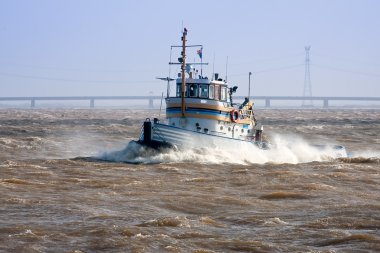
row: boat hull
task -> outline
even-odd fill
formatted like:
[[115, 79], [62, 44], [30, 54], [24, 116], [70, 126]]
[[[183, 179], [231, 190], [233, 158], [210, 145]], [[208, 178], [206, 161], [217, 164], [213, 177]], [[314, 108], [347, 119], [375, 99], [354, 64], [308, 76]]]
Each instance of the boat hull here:
[[[166, 147], [174, 147], [179, 149], [211, 147], [212, 148], [221, 148], [245, 146], [265, 149], [267, 144], [263, 142], [252, 141], [220, 136], [201, 132], [193, 131], [165, 124], [159, 123], [148, 122], [147, 126], [144, 125], [144, 130], [139, 142], [142, 144], [155, 148]], [[151, 134], [147, 132], [151, 130]]]
[[[171, 148], [180, 150], [206, 148], [235, 152], [240, 150], [242, 152], [264, 150], [262, 151], [271, 150], [275, 152], [282, 148], [269, 143], [258, 141], [252, 141], [214, 135], [207, 133], [193, 131], [160, 123], [157, 121], [152, 122], [147, 120], [144, 124], [142, 133], [138, 142], [143, 145], [156, 149], [165, 148]], [[347, 153], [344, 146], [336, 145], [310, 145], [310, 147], [318, 153], [323, 153], [330, 154], [333, 158], [347, 157]]]

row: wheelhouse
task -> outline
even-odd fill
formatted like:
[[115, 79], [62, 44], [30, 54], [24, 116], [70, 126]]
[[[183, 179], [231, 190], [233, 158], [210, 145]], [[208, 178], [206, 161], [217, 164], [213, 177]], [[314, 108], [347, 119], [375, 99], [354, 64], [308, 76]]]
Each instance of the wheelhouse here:
[[[185, 98], [193, 98], [206, 99], [224, 102], [229, 102], [230, 100], [229, 95], [228, 88], [226, 83], [222, 81], [211, 81], [211, 82], [207, 79], [194, 79], [193, 78], [194, 82], [187, 80], [185, 88]], [[182, 83], [179, 79], [176, 84], [176, 97], [180, 98], [182, 90]], [[205, 80], [205, 82], [201, 81]]]

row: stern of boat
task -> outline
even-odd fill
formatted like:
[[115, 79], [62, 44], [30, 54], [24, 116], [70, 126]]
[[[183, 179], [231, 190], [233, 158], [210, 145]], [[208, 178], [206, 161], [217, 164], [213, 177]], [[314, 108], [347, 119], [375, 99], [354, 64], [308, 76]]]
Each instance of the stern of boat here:
[[164, 140], [160, 141], [154, 139], [154, 125], [158, 123], [160, 121], [156, 118], [154, 118], [152, 123], [151, 118], [147, 118], [144, 122], [141, 128], [140, 136], [138, 142], [139, 144], [150, 147], [151, 148], [157, 149], [162, 148], [171, 148], [175, 147], [171, 144], [165, 141]]

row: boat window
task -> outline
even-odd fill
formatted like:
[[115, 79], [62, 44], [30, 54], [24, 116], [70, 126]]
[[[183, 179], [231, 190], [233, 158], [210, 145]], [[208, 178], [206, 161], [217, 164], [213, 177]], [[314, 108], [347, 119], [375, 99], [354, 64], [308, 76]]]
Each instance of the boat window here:
[[220, 85], [215, 85], [215, 100], [220, 100]]
[[200, 84], [199, 87], [200, 93], [200, 97], [203, 98], [208, 98], [208, 85], [204, 84]]
[[176, 89], [176, 97], [181, 97], [181, 84], [179, 84], [181, 83], [177, 84]]
[[209, 85], [209, 97], [210, 99], [214, 99], [214, 85]]
[[227, 99], [227, 88], [226, 87], [222, 87], [221, 90], [221, 99], [222, 101], [226, 101]]
[[198, 84], [190, 84], [189, 87], [189, 97], [198, 97]]

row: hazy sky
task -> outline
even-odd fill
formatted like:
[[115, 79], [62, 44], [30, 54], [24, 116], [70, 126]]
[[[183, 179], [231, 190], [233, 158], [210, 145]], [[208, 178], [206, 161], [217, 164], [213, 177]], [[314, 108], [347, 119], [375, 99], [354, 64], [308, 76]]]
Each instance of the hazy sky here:
[[[204, 44], [204, 61], [210, 65], [203, 70], [210, 77], [213, 69], [224, 77], [226, 73], [226, 61], [228, 56], [228, 80], [231, 85], [239, 85], [238, 95], [246, 95], [248, 87], [248, 71], [252, 72], [252, 95], [302, 95], [304, 83], [305, 46], [310, 45], [312, 91], [314, 96], [380, 96], [380, 1], [376, 0], [232, 0], [195, 0], [191, 1], [165, 0], [156, 1], [136, 0], [0, 0], [0, 96], [133, 95], [148, 95], [151, 90], [156, 96], [165, 90], [165, 83], [154, 78], [168, 76], [169, 70], [170, 45], [180, 45], [182, 23], [188, 30], [188, 44]], [[189, 60], [199, 60], [194, 49], [189, 49]], [[175, 77], [178, 70], [173, 66], [170, 76]], [[179, 51], [173, 51], [173, 59], [179, 58]]]

